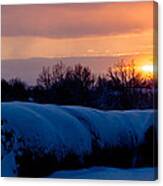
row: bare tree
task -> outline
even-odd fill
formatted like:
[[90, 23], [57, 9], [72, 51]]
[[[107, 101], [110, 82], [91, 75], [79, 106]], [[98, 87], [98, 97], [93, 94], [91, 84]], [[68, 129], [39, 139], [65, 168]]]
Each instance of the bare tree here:
[[37, 85], [44, 87], [45, 89], [49, 89], [51, 85], [51, 79], [52, 81], [51, 77], [52, 77], [50, 70], [50, 69], [49, 65], [48, 67], [43, 66], [42, 71], [39, 75], [39, 77], [37, 79]]
[[144, 84], [145, 80], [142, 75], [138, 72], [136, 72], [135, 64], [133, 60], [130, 62], [128, 62], [128, 63], [122, 60], [120, 61], [122, 62], [118, 63], [115, 67], [109, 67], [108, 71], [107, 76], [113, 83], [114, 85], [118, 86], [122, 86], [128, 88], [132, 88], [136, 87], [141, 86]]

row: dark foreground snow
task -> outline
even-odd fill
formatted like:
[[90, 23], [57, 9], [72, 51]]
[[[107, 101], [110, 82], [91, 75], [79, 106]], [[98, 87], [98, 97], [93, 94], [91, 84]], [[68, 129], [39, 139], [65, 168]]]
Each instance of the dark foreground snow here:
[[[156, 114], [154, 110], [113, 111], [102, 111], [94, 109], [74, 106], [66, 106], [44, 105], [32, 103], [12, 102], [8, 103], [2, 103], [2, 176], [44, 177], [48, 177], [50, 174], [59, 170], [70, 169], [78, 169], [95, 166], [103, 166], [127, 168], [146, 167], [153, 167], [158, 165], [155, 161], [156, 155], [153, 151], [157, 152], [155, 148], [157, 140], [157, 129]], [[98, 178], [105, 179], [130, 179], [130, 176], [138, 175], [138, 179], [141, 172], [142, 179], [147, 177], [152, 180], [157, 177], [154, 173], [154, 169], [147, 168], [139, 169], [124, 169], [122, 172], [120, 169], [100, 168], [93, 168], [80, 171], [85, 179], [88, 173], [89, 178]], [[120, 173], [120, 177], [116, 177], [116, 172]], [[79, 171], [75, 171], [73, 175], [75, 176]], [[72, 172], [66, 172], [67, 176]], [[133, 170], [137, 174], [132, 174]], [[129, 178], [128, 177], [124, 175], [129, 175]]]
[[114, 180], [141, 180], [146, 181], [155, 180], [157, 175], [157, 168], [144, 168], [126, 169], [122, 169], [106, 167], [92, 167], [88, 169], [73, 170], [65, 171], [59, 171], [55, 172], [48, 177], [51, 178], [57, 178], [76, 179], [95, 179]]

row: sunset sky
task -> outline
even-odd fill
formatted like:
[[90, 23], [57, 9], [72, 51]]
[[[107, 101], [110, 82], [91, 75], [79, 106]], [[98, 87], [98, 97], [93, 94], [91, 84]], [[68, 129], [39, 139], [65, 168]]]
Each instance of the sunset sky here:
[[153, 63], [153, 25], [154, 4], [151, 0], [150, 2], [103, 3], [95, 4], [73, 4], [51, 5], [2, 5], [2, 77], [7, 78], [15, 77], [17, 76], [29, 82], [33, 82], [37, 77], [42, 65], [56, 63], [57, 60], [61, 59], [68, 64], [75, 64], [79, 62], [85, 65], [90, 66], [93, 71], [97, 73], [103, 73], [109, 66], [114, 64], [121, 59], [125, 59], [127, 60], [134, 59], [137, 66], [150, 65]]

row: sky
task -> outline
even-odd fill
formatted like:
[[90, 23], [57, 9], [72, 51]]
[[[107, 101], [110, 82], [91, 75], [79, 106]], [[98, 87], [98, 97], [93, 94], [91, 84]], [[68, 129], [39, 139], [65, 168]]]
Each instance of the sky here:
[[2, 59], [2, 77], [9, 78], [18, 76], [22, 77], [29, 82], [33, 82], [36, 78], [42, 66], [51, 65], [61, 60], [67, 64], [72, 64], [81, 63], [88, 66], [96, 73], [101, 73], [105, 72], [109, 65], [113, 65], [120, 60], [123, 59], [129, 60], [134, 59], [137, 66], [153, 63], [153, 58], [154, 42], [153, 38], [154, 34], [154, 16], [153, 1], [147, 2], [100, 3], [79, 4], [35, 5], [2, 5], [2, 47], [1, 51]]

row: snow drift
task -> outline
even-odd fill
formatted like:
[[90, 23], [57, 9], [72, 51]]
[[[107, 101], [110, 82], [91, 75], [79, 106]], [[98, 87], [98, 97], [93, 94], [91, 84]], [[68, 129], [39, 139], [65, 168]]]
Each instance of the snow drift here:
[[114, 180], [134, 180], [149, 181], [153, 181], [157, 179], [157, 168], [135, 168], [125, 169], [115, 168], [105, 167], [97, 166], [99, 167], [94, 167], [77, 170], [63, 170], [52, 173], [49, 177], [49, 178], [53, 178], [79, 179], [89, 179]]
[[[157, 135], [153, 136], [157, 131], [156, 113], [152, 110], [146, 110], [142, 111], [138, 110], [126, 111], [102, 111], [94, 109], [75, 106], [67, 106], [45, 105], [31, 103], [12, 102], [8, 103], [2, 103], [2, 176], [31, 176], [35, 177], [46, 176], [56, 170], [69, 169], [99, 165], [105, 165], [120, 167], [153, 166], [153, 145], [154, 136], [157, 140]], [[145, 165], [143, 162], [146, 155], [142, 149], [146, 149], [150, 153], [151, 159]]]

